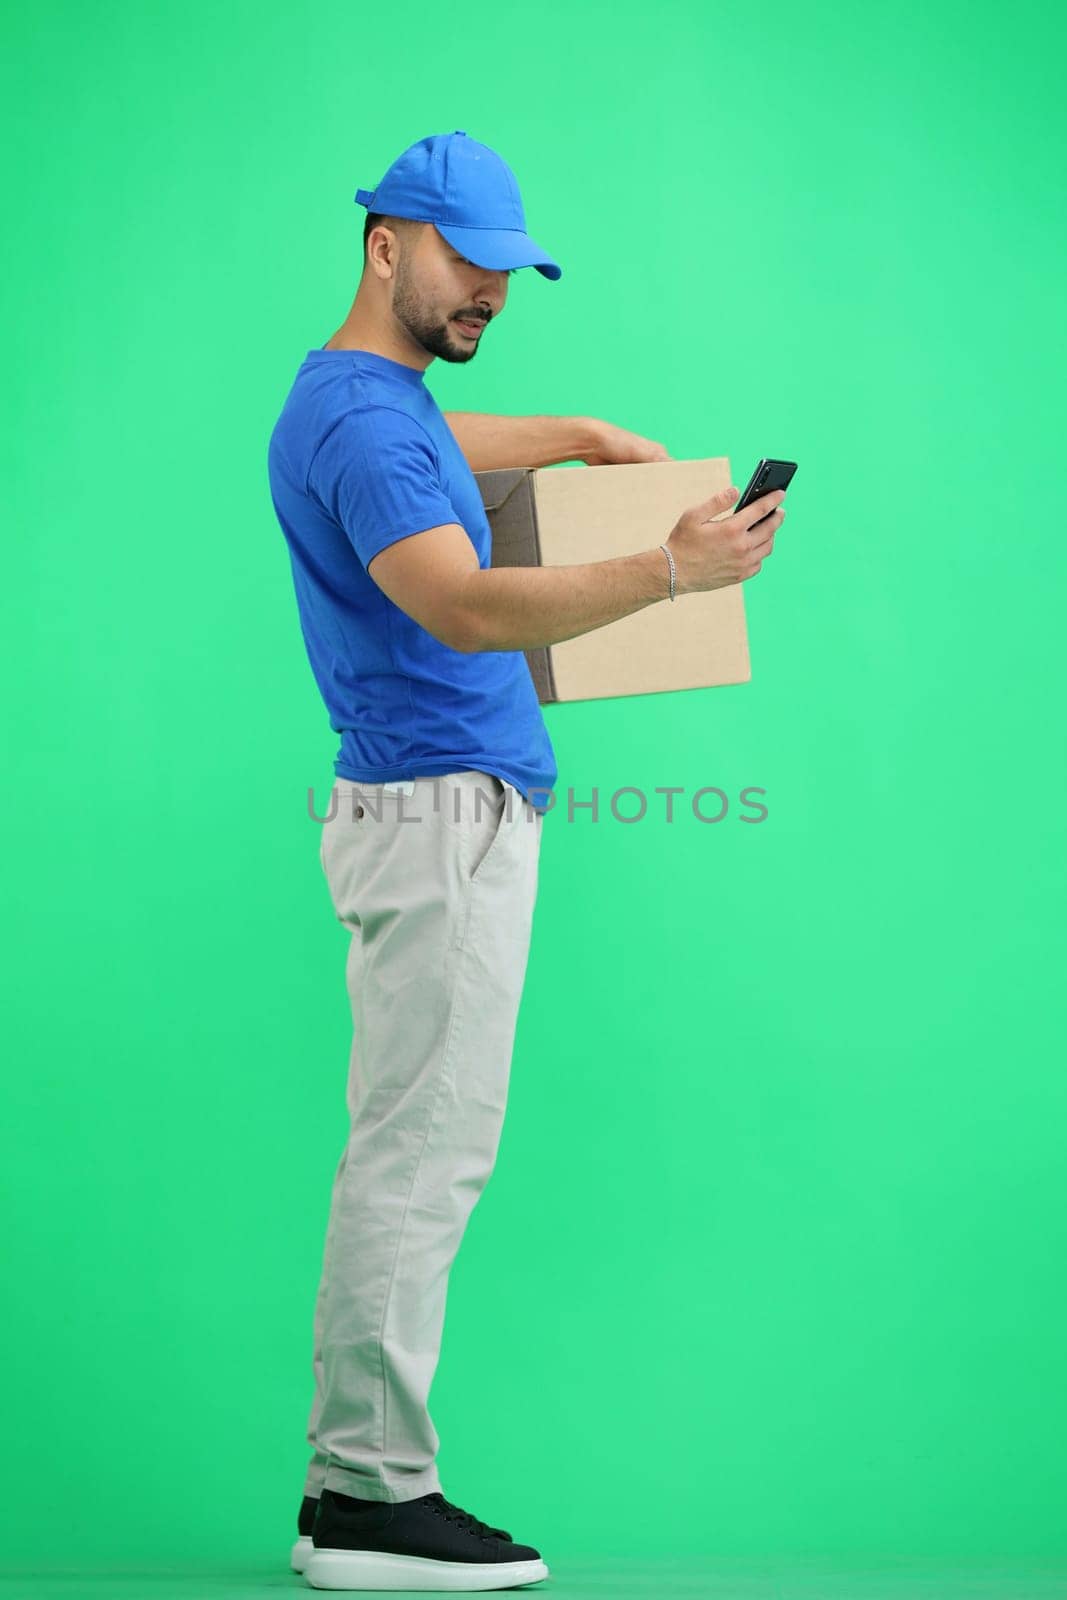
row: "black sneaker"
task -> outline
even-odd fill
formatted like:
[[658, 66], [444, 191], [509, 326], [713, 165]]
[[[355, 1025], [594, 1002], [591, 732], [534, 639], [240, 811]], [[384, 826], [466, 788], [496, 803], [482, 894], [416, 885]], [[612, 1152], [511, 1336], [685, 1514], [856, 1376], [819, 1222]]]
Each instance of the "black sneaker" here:
[[503, 1530], [495, 1529], [446, 1500], [440, 1491], [402, 1502], [368, 1501], [324, 1488], [313, 1524], [312, 1549], [305, 1571], [305, 1582], [313, 1588], [343, 1590], [410, 1590], [478, 1591], [513, 1587], [541, 1581], [550, 1573], [536, 1548], [513, 1543]]
[[[312, 1539], [312, 1529], [319, 1502], [318, 1496], [304, 1495], [298, 1515], [298, 1536], [291, 1549], [290, 1556], [290, 1569], [297, 1573], [303, 1573], [306, 1569], [313, 1548]], [[491, 1532], [500, 1539], [511, 1543], [512, 1537], [509, 1531], [493, 1528]]]
[[304, 1573], [313, 1548], [311, 1534], [315, 1516], [318, 1506], [318, 1497], [304, 1495], [298, 1515], [298, 1536], [291, 1549], [290, 1558], [291, 1570], [298, 1573]]

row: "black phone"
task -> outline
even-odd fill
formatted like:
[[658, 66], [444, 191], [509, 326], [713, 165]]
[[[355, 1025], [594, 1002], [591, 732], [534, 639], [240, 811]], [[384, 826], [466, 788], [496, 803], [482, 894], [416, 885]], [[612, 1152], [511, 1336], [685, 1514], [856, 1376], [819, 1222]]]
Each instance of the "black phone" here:
[[[797, 463], [771, 458], [762, 458], [758, 463], [745, 489], [730, 515], [734, 514], [772, 490], [787, 488], [797, 469]], [[767, 518], [763, 517], [751, 526], [758, 528]]]

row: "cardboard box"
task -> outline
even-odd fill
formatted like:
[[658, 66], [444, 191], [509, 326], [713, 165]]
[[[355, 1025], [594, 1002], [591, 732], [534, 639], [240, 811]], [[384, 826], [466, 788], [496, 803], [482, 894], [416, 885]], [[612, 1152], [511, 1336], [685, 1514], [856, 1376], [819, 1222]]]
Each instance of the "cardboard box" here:
[[[728, 457], [596, 467], [503, 469], [475, 474], [491, 527], [493, 566], [575, 565], [636, 553], [664, 543], [683, 512], [731, 483]], [[525, 653], [541, 704], [743, 683], [752, 679], [742, 583], [665, 600], [571, 639]]]

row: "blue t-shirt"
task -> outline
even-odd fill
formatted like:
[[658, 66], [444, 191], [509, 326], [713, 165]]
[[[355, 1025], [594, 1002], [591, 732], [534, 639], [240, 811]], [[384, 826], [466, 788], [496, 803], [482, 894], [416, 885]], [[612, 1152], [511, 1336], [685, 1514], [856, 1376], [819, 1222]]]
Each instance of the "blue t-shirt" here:
[[388, 598], [365, 570], [375, 555], [395, 541], [438, 525], [457, 522], [468, 532], [482, 568], [491, 566], [491, 530], [476, 480], [420, 371], [369, 351], [320, 349], [307, 352], [269, 439], [268, 466], [272, 501], [288, 545], [303, 635], [312, 671], [341, 744], [333, 766], [337, 776], [372, 783], [466, 770], [483, 770], [507, 780], [541, 811], [557, 778], [555, 755], [523, 651], [460, 652], [445, 646]]

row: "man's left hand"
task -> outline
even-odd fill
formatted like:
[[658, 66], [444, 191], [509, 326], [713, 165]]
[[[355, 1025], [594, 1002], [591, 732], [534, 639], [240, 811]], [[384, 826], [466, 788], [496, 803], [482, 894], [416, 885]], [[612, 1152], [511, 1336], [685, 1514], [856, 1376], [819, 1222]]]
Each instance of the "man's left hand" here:
[[662, 444], [606, 422], [595, 421], [596, 432], [595, 443], [591, 450], [579, 458], [589, 466], [668, 461], [674, 459]]

